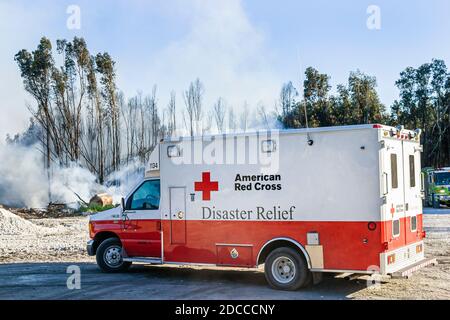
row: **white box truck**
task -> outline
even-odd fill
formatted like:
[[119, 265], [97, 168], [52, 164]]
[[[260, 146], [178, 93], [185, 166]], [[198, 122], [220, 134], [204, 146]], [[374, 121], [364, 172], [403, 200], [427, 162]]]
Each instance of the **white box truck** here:
[[295, 290], [310, 283], [313, 275], [325, 272], [344, 272], [403, 276], [434, 261], [424, 258], [422, 215], [423, 184], [420, 172], [420, 130], [408, 130], [376, 124], [321, 128], [218, 135], [163, 140], [152, 154], [146, 176], [122, 201], [122, 206], [90, 216], [90, 240], [88, 244], [88, 254], [97, 256], [98, 265], [106, 272], [124, 271], [133, 262], [156, 264], [187, 264], [255, 268], [264, 263], [266, 279], [271, 286], [278, 289]]

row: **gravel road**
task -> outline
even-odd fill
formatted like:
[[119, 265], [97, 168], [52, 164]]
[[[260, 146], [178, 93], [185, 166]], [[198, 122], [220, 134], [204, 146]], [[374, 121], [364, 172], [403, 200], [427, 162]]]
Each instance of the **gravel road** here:
[[67, 280], [70, 275], [65, 272], [70, 263], [55, 263], [35, 263], [5, 264], [0, 267], [0, 299], [150, 299], [221, 299], [230, 300], [237, 299], [241, 300], [250, 299], [347, 299], [347, 296], [364, 288], [366, 282], [347, 281], [343, 279], [328, 279], [318, 286], [295, 292], [274, 291], [267, 286], [262, 272], [247, 270], [243, 271], [214, 269], [202, 270], [198, 268], [149, 266], [137, 265], [132, 267], [129, 272], [121, 274], [102, 274], [93, 263], [77, 263], [81, 271], [81, 288], [69, 290], [67, 286]]
[[[450, 209], [437, 212], [432, 211], [424, 216], [424, 225], [427, 231], [426, 255], [437, 257], [440, 264], [422, 269], [409, 279], [390, 279], [380, 285], [368, 286], [365, 278], [353, 280], [330, 276], [314, 287], [295, 292], [276, 291], [268, 288], [261, 270], [234, 270], [215, 268], [134, 265], [127, 274], [105, 274], [100, 272], [93, 259], [85, 254], [85, 242], [87, 238], [87, 221], [86, 217], [51, 219], [23, 220], [0, 210], [0, 299], [426, 299], [450, 299]], [[67, 268], [73, 264], [80, 268], [80, 280], [81, 288], [70, 290], [67, 286], [68, 277]]]

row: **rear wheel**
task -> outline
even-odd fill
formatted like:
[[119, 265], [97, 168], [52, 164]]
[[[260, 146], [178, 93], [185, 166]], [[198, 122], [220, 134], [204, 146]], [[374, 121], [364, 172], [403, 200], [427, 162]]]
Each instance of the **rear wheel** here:
[[103, 241], [99, 246], [96, 253], [96, 260], [98, 265], [102, 271], [111, 273], [116, 272], [120, 272], [124, 271], [130, 267], [131, 262], [123, 261], [122, 250], [122, 246], [120, 240], [116, 238], [110, 238]]
[[287, 247], [283, 247], [274, 250], [270, 253], [265, 262], [265, 274], [267, 281], [271, 287], [281, 290], [288, 290], [292, 291], [306, 286], [311, 283], [311, 273], [308, 269], [307, 264], [303, 256], [293, 249]]

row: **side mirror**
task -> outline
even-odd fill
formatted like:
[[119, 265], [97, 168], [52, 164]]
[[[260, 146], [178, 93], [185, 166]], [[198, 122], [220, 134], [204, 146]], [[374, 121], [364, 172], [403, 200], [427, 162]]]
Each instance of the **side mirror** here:
[[126, 211], [125, 210], [125, 200], [122, 196], [121, 200], [122, 212]]

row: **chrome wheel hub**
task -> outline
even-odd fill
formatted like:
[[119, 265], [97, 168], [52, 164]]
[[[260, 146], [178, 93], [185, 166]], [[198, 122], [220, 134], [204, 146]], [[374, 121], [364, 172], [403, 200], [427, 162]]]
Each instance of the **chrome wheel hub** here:
[[119, 267], [122, 262], [122, 257], [121, 252], [122, 248], [117, 245], [116, 245], [108, 247], [105, 251], [104, 256], [104, 260], [107, 265], [111, 267]]
[[289, 283], [294, 278], [296, 274], [296, 270], [294, 262], [289, 258], [284, 256], [282, 256], [275, 259], [272, 265], [272, 275], [274, 276], [275, 280], [281, 283]]

